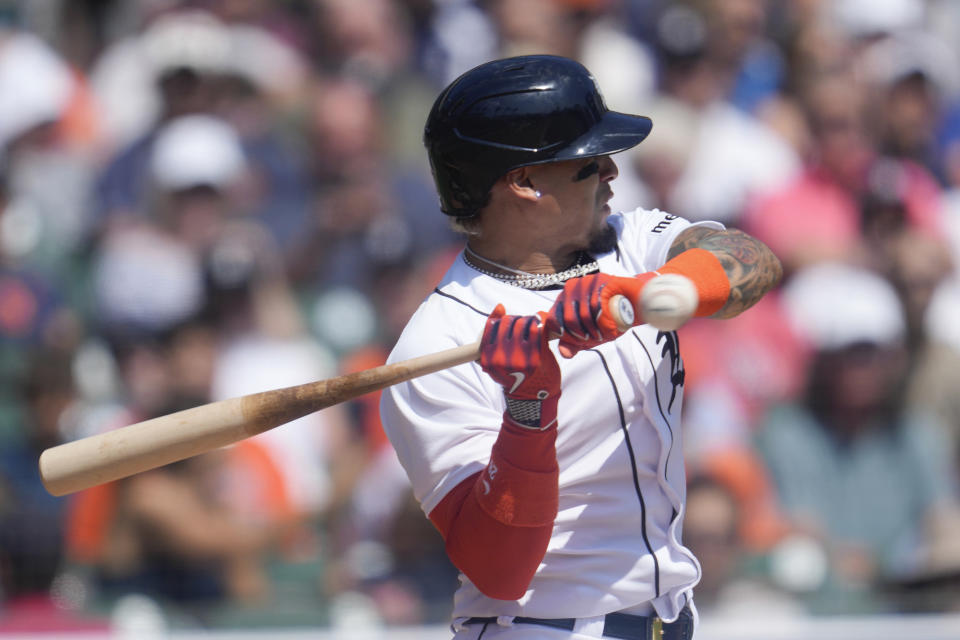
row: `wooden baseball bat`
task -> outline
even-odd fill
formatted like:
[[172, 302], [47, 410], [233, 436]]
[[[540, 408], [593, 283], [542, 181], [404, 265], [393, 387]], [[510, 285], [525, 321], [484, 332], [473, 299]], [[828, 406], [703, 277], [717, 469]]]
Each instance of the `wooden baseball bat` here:
[[[222, 400], [166, 415], [49, 448], [39, 458], [39, 472], [45, 488], [55, 497], [126, 477], [207, 452], [237, 442], [325, 408], [398, 383], [478, 359], [480, 355], [480, 341], [466, 345], [329, 379]], [[633, 305], [624, 296], [611, 296], [607, 309], [622, 329], [633, 325]], [[693, 310], [678, 309], [688, 319]]]
[[418, 357], [324, 380], [251, 394], [206, 404], [49, 448], [42, 453], [39, 460], [40, 475], [46, 489], [54, 496], [60, 496], [129, 476], [219, 448], [245, 439], [317, 411], [391, 385], [478, 359], [480, 354], [480, 341]]

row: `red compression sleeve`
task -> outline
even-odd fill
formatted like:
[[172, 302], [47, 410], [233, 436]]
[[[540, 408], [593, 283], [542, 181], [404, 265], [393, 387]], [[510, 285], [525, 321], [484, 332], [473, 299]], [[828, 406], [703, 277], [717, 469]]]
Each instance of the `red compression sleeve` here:
[[556, 427], [541, 432], [515, 426], [507, 416], [492, 450], [489, 464], [482, 472], [472, 475], [448, 493], [428, 516], [443, 536], [450, 559], [487, 597], [513, 601], [523, 596], [546, 551], [557, 512], [559, 472], [555, 453]]
[[699, 296], [699, 304], [694, 316], [702, 317], [709, 316], [720, 310], [727, 302], [730, 292], [730, 283], [725, 270], [719, 259], [712, 252], [698, 248], [693, 248], [683, 252], [664, 264], [657, 272], [661, 274], [670, 273], [676, 273], [688, 277], [696, 286]]

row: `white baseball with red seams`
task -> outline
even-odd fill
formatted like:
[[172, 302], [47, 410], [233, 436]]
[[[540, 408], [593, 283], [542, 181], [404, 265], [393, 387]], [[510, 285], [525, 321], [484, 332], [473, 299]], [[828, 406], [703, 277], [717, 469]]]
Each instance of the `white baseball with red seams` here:
[[662, 330], [673, 331], [680, 327], [694, 315], [699, 302], [699, 297], [696, 287], [690, 279], [678, 273], [668, 273], [654, 277], [641, 289], [640, 304], [644, 321]]
[[[464, 575], [454, 599], [454, 619], [476, 616], [525, 616], [543, 618], [587, 618], [650, 603], [662, 619], [672, 622], [689, 601], [700, 574], [699, 563], [681, 542], [685, 480], [680, 423], [683, 388], [683, 370], [676, 333], [641, 324], [613, 341], [566, 359], [559, 356], [563, 384], [558, 413], [559, 508], [546, 554], [524, 596], [514, 601], [492, 599], [482, 594]], [[467, 363], [385, 389], [381, 405], [383, 424], [425, 513], [430, 513], [451, 489], [486, 466], [501, 424], [504, 407], [503, 389], [474, 363]], [[391, 354], [392, 362], [472, 342], [482, 334], [487, 316], [499, 302], [514, 316], [550, 309], [560, 290], [525, 290], [476, 272], [460, 256], [414, 315]], [[692, 223], [664, 212], [640, 210], [609, 216], [619, 238], [617, 250], [597, 256], [601, 271], [622, 277], [654, 270], [666, 261], [671, 242]], [[719, 223], [703, 222], [696, 225], [722, 229]]]

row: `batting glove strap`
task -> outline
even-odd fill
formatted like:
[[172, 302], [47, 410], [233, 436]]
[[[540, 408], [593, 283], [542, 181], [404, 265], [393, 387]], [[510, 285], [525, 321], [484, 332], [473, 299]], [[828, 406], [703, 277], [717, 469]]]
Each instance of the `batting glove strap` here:
[[533, 400], [514, 399], [506, 396], [507, 411], [510, 417], [519, 425], [526, 428], [539, 429], [541, 422], [541, 401]]
[[505, 399], [507, 407], [504, 418], [512, 421], [515, 425], [524, 429], [539, 431], [545, 430], [555, 426], [557, 422], [557, 405], [560, 393], [557, 393], [551, 397], [547, 397], [543, 400], [533, 400], [513, 397], [505, 394]]

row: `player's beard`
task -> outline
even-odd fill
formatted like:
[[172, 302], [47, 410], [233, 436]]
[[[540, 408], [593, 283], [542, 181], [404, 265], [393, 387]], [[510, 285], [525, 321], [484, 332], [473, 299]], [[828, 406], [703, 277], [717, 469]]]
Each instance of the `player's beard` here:
[[611, 252], [616, 248], [618, 240], [616, 230], [609, 222], [610, 207], [609, 202], [613, 195], [612, 189], [608, 183], [601, 183], [596, 194], [596, 212], [599, 217], [598, 226], [590, 234], [587, 249], [593, 256]]
[[611, 252], [617, 247], [618, 239], [616, 229], [605, 218], [601, 227], [595, 230], [590, 236], [587, 249], [592, 255], [599, 255]]

